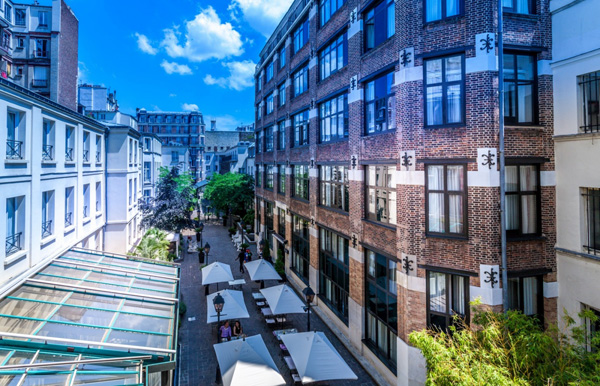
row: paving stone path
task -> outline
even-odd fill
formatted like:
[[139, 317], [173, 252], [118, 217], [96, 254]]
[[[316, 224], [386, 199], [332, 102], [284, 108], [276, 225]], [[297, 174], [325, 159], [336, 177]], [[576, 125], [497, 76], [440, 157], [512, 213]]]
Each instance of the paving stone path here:
[[[184, 258], [181, 264], [181, 297], [187, 308], [179, 331], [180, 361], [178, 378], [180, 386], [216, 385], [217, 360], [213, 347], [217, 339], [216, 326], [206, 324], [206, 300], [201, 282], [201, 273], [197, 253], [189, 254], [184, 243]], [[257, 288], [258, 284], [250, 281], [247, 273], [243, 274], [239, 273], [239, 264], [235, 259], [237, 253], [225, 227], [214, 222], [205, 225], [203, 233], [203, 243], [208, 242], [211, 246], [208, 263], [218, 261], [230, 264], [235, 279], [244, 278], [248, 282], [242, 288], [246, 304], [250, 315], [250, 319], [240, 319], [246, 336], [261, 334], [274, 361], [289, 385], [293, 384], [289, 371], [280, 353], [278, 342], [265, 322], [251, 296], [252, 288]], [[335, 381], [320, 384], [334, 385], [377, 385], [374, 381], [316, 314], [311, 314], [311, 329], [324, 332], [329, 339], [358, 377], [358, 381]], [[286, 317], [292, 322], [288, 325], [301, 331], [306, 331], [307, 314], [293, 314]], [[275, 281], [265, 281], [265, 287], [279, 284]], [[210, 286], [210, 293], [216, 292], [216, 284]], [[257, 257], [256, 248], [252, 246], [253, 258]], [[229, 288], [226, 283], [221, 283], [219, 289]], [[193, 234], [189, 231], [185, 236]]]

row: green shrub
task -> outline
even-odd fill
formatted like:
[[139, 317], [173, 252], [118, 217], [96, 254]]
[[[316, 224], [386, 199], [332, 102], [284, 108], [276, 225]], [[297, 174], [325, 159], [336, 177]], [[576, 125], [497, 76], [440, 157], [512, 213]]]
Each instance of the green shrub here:
[[186, 304], [182, 301], [180, 301], [179, 306], [179, 312], [180, 316], [182, 316], [186, 313], [187, 309], [187, 308]]
[[278, 274], [284, 278], [285, 278], [285, 265], [284, 256], [283, 252], [279, 249], [277, 251], [277, 259], [276, 259], [274, 267]]

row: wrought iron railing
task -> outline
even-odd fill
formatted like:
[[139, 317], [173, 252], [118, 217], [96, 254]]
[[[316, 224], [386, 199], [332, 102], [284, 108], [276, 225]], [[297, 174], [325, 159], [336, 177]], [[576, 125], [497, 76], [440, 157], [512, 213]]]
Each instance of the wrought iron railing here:
[[74, 149], [69, 147], [67, 147], [65, 153], [65, 160], [68, 161], [73, 161], [74, 159]]
[[23, 233], [19, 232], [12, 235], [6, 237], [6, 256], [8, 256], [17, 252], [21, 250], [22, 249], [21, 244], [21, 236], [22, 234]]
[[53, 150], [53, 146], [51, 145], [44, 145], [42, 148], [42, 160], [45, 161], [51, 161], [54, 159]]
[[41, 88], [47, 87], [48, 85], [48, 80], [46, 79], [36, 79], [32, 80], [32, 87]]
[[7, 140], [7, 148], [6, 153], [7, 159], [23, 159], [22, 150], [23, 141], [10, 140]]
[[65, 215], [65, 227], [69, 227], [73, 225], [73, 219], [72, 212], [67, 212]]
[[101, 210], [101, 206], [100, 201], [96, 201], [96, 212], [100, 212]]
[[43, 239], [52, 235], [52, 220], [48, 220], [48, 221], [42, 223], [42, 239]]
[[86, 218], [89, 216], [88, 211], [88, 207], [89, 206], [85, 205], [83, 207], [83, 217]]
[[89, 162], [89, 150], [85, 150], [84, 148], [83, 153], [83, 162]]
[[96, 161], [96, 163], [100, 163], [101, 161], [101, 153], [100, 151], [96, 151], [95, 157]]

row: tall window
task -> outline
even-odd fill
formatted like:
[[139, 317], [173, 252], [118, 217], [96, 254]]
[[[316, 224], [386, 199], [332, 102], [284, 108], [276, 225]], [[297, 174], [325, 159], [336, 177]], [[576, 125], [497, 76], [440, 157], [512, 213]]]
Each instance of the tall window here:
[[15, 25], [21, 26], [25, 26], [26, 22], [26, 10], [24, 9], [16, 9], [15, 12]]
[[585, 200], [584, 207], [586, 213], [587, 237], [587, 241], [583, 248], [588, 252], [596, 255], [600, 255], [600, 189], [589, 188], [584, 191], [583, 196]]
[[53, 121], [43, 120], [42, 147], [42, 161], [50, 161], [54, 160], [54, 142], [55, 144], [54, 128], [55, 126]]
[[347, 41], [346, 34], [341, 34], [336, 40], [320, 51], [319, 56], [320, 79], [322, 80], [328, 77], [342, 68], [347, 64]]
[[259, 121], [262, 117], [262, 102], [256, 106], [256, 112], [257, 118]]
[[265, 151], [268, 152], [273, 151], [274, 146], [273, 127], [274, 126], [271, 126], [265, 129]]
[[286, 166], [284, 165], [279, 165], [278, 168], [278, 193], [283, 194], [285, 194], [286, 172]]
[[292, 239], [291, 264], [291, 268], [303, 281], [308, 282], [309, 278], [310, 252], [309, 221], [295, 215], [293, 216]]
[[542, 322], [543, 320], [543, 281], [542, 276], [514, 277], [509, 273], [508, 284], [508, 305], [509, 309], [521, 311], [525, 315], [536, 317]]
[[310, 111], [306, 110], [293, 116], [294, 143], [294, 147], [302, 146], [309, 143], [308, 131], [309, 123], [309, 112]]
[[265, 201], [265, 226], [267, 230], [267, 232], [273, 232], [274, 230], [274, 206], [273, 202]]
[[[101, 212], [102, 206], [102, 197], [101, 182], [96, 182], [95, 200], [96, 199], [95, 205], [95, 209], [97, 213]], [[146, 200], [147, 204], [150, 201]]]
[[462, 0], [425, 0], [425, 21], [430, 22], [452, 17], [462, 14]]
[[278, 150], [284, 150], [286, 146], [285, 122], [286, 121], [280, 121], [278, 124]]
[[319, 274], [319, 297], [324, 300], [328, 307], [336, 313], [340, 319], [347, 323], [348, 319], [349, 274], [349, 243], [347, 239], [333, 232], [320, 228], [320, 235]]
[[45, 39], [36, 39], [36, 45], [35, 56], [38, 57], [44, 58], [48, 57], [49, 52], [49, 48], [48, 45], [49, 41]]
[[285, 239], [286, 235], [286, 214], [284, 209], [279, 208], [278, 211], [278, 234]]
[[151, 162], [144, 162], [143, 166], [143, 170], [144, 182], [147, 183], [151, 182]]
[[262, 181], [262, 173], [263, 172], [259, 171], [260, 167], [260, 165], [257, 165], [256, 176], [256, 183], [257, 187], [261, 187], [263, 186]]
[[364, 14], [365, 26], [365, 51], [368, 51], [382, 43], [395, 34], [395, 0], [383, 0]]
[[296, 29], [293, 33], [293, 49], [295, 54], [308, 42], [309, 38], [309, 21], [307, 17]]
[[308, 165], [294, 165], [293, 172], [293, 197], [300, 198], [305, 200], [309, 200], [309, 178]]
[[24, 249], [25, 215], [25, 196], [6, 198], [6, 238], [5, 251], [6, 257]]
[[48, 25], [48, 12], [41, 12], [41, 10], [38, 14], [39, 23], [40, 27], [47, 27]]
[[279, 53], [278, 58], [279, 56], [279, 69], [281, 69], [285, 66], [286, 62], [286, 49], [284, 45], [280, 50]]
[[366, 336], [367, 346], [394, 371], [396, 370], [397, 352], [396, 346], [397, 340], [397, 295], [396, 272], [396, 259], [371, 251], [366, 249], [366, 328]]
[[463, 55], [458, 55], [447, 57], [427, 60], [425, 63], [425, 122], [426, 126], [432, 126], [448, 124], [456, 124], [464, 122], [463, 113], [464, 99]]
[[506, 165], [505, 187], [506, 193], [506, 229], [509, 236], [514, 236], [536, 235], [540, 234], [540, 197], [539, 174], [539, 165]]
[[427, 191], [426, 195], [427, 225], [427, 233], [463, 235], [466, 234], [465, 219], [467, 218], [466, 213], [466, 169], [465, 165], [428, 165], [426, 169], [427, 171]]
[[328, 22], [331, 17], [345, 2], [345, 0], [320, 0], [319, 5], [319, 14], [320, 26], [322, 26]]
[[74, 150], [75, 144], [75, 134], [74, 127], [68, 126], [66, 126], [65, 143], [65, 161], [69, 162], [73, 162], [74, 160], [75, 148]]
[[502, 4], [505, 11], [523, 14], [530, 14], [534, 13], [533, 2], [532, 0], [502, 0]]
[[258, 132], [257, 145], [257, 153], [261, 153], [263, 152], [264, 136], [263, 130], [261, 130]]
[[319, 105], [320, 142], [327, 142], [342, 139], [348, 137], [348, 106], [347, 93], [333, 98], [324, 102]]
[[469, 321], [469, 277], [445, 273], [428, 271], [427, 274], [427, 316], [428, 326], [442, 330], [447, 330], [447, 328], [455, 323], [453, 316], [458, 315], [467, 322]]
[[12, 6], [7, 2], [5, 2], [4, 13], [5, 18], [10, 22], [12, 22]]
[[593, 320], [587, 316], [584, 320], [586, 331], [586, 340], [587, 350], [597, 352], [600, 347], [599, 343], [593, 343], [592, 339], [600, 334], [600, 311], [584, 304], [583, 308], [592, 313], [596, 316], [596, 320]]
[[15, 160], [24, 159], [25, 155], [24, 140], [25, 142], [25, 130], [22, 124], [23, 114], [15, 111], [7, 110], [7, 127], [6, 150], [6, 158]]
[[272, 60], [267, 67], [266, 72], [266, 82], [268, 82], [273, 78], [274, 72], [274, 64]]
[[305, 65], [300, 69], [293, 74], [293, 92], [295, 97], [307, 91], [308, 89], [308, 65]]
[[320, 166], [320, 204], [347, 212], [349, 211], [349, 192], [348, 169], [346, 166]]
[[391, 224], [396, 224], [397, 215], [396, 198], [395, 166], [367, 166], [365, 170], [366, 174], [367, 195], [367, 218], [373, 220]]
[[537, 88], [536, 87], [536, 71], [535, 73], [536, 61], [535, 56], [514, 54], [504, 54], [504, 89], [505, 111], [504, 115], [505, 123], [510, 124], [532, 124], [536, 122], [536, 117], [535, 108]]
[[275, 166], [273, 165], [267, 165], [266, 168], [265, 188], [268, 189], [272, 190], [274, 186], [274, 180]]
[[95, 147], [96, 151], [95, 157], [96, 163], [101, 163], [102, 161], [102, 136], [98, 135], [96, 135], [96, 142], [95, 140], [96, 148]]
[[274, 109], [274, 98], [273, 93], [272, 93], [268, 95], [266, 99], [266, 113], [267, 115], [273, 113]]
[[41, 238], [43, 239], [51, 236], [54, 232], [53, 230], [54, 226], [53, 222], [54, 218], [54, 191], [47, 191], [42, 193], [42, 211]]
[[285, 83], [282, 83], [278, 88], [278, 103], [279, 107], [284, 106], [286, 102], [286, 87]]
[[366, 116], [366, 134], [371, 134], [396, 128], [395, 115], [395, 98], [392, 92], [392, 88], [394, 81], [394, 73], [393, 72], [381, 76], [365, 84], [366, 92], [365, 114]]
[[263, 77], [262, 73], [261, 75], [259, 75], [257, 82], [257, 91], [261, 91], [262, 89]]
[[74, 225], [74, 187], [67, 187], [65, 190], [65, 228], [68, 228]]
[[578, 77], [579, 91], [580, 98], [579, 101], [579, 112], [580, 132], [596, 132], [600, 131], [600, 71], [586, 74]]

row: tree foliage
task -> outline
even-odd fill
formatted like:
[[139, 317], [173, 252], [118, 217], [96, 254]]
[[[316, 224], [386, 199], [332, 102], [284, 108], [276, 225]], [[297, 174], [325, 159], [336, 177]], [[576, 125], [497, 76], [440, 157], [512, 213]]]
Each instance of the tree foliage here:
[[[545, 331], [536, 320], [516, 311], [509, 311], [506, 315], [492, 312], [477, 311], [473, 319], [474, 327], [461, 325], [459, 329], [453, 327], [449, 333], [427, 330], [410, 333], [410, 343], [421, 350], [426, 360], [428, 369], [427, 385], [600, 385], [600, 334], [589, 333], [584, 326], [576, 326], [575, 320], [565, 314], [566, 332], [561, 331], [553, 325]], [[581, 312], [579, 317], [594, 324], [598, 319], [590, 310]]]
[[156, 195], [151, 204], [142, 206], [143, 217], [142, 226], [149, 228], [157, 228], [169, 232], [179, 232], [183, 229], [194, 227], [191, 217], [194, 207], [195, 190], [192, 183], [191, 177], [187, 174], [180, 175], [177, 168], [168, 169], [163, 166], [160, 170], [159, 180], [157, 184]]
[[168, 260], [170, 242], [167, 239], [167, 233], [155, 228], [150, 228], [135, 249], [135, 255], [146, 258], [160, 260]]
[[252, 177], [246, 174], [232, 173], [214, 174], [205, 188], [204, 194], [204, 198], [211, 202], [211, 207], [221, 212], [238, 215], [244, 215], [247, 210], [252, 207], [252, 203], [254, 198], [254, 181]]

